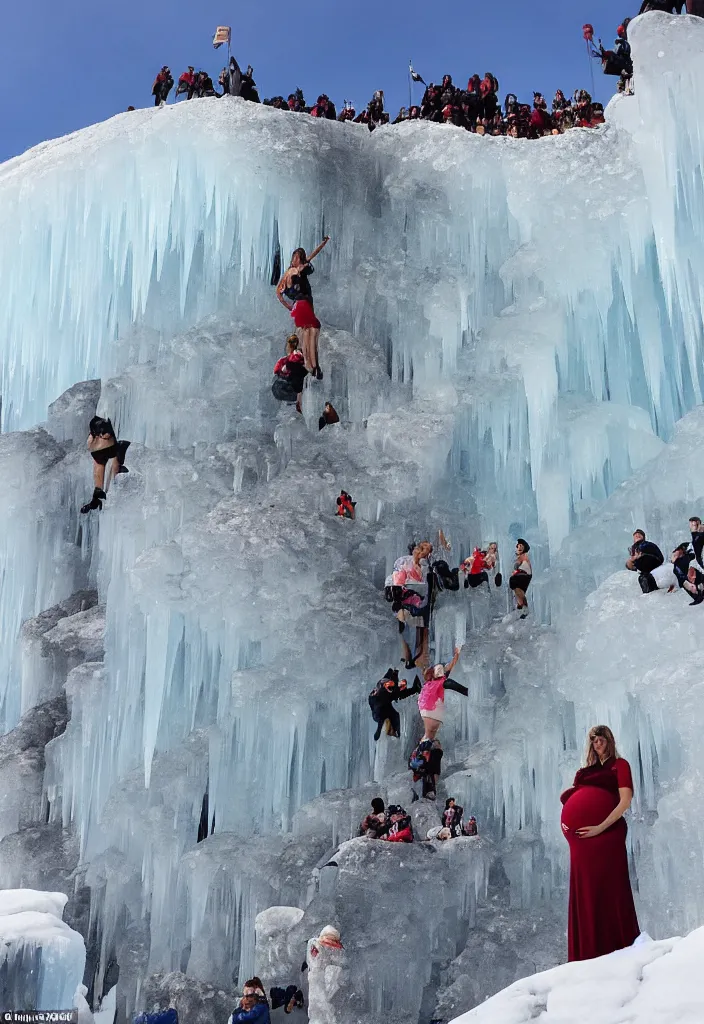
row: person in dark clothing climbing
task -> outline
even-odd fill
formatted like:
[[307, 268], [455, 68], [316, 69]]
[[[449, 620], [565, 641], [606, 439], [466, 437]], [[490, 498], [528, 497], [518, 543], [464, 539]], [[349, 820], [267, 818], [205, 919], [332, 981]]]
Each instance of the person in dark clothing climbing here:
[[382, 834], [388, 830], [389, 824], [383, 799], [377, 796], [371, 800], [372, 813], [365, 816], [360, 825], [358, 835], [374, 838], [379, 838]]
[[154, 81], [152, 89], [152, 94], [155, 98], [155, 107], [166, 102], [168, 95], [174, 83], [173, 77], [168, 66], [163, 66]]
[[388, 832], [379, 836], [380, 840], [392, 842], [397, 842], [412, 843], [414, 839], [411, 819], [402, 806], [398, 805], [391, 805], [388, 810], [391, 823]]
[[[436, 799], [436, 789], [437, 779], [440, 774], [443, 751], [439, 740], [424, 737], [413, 751], [409, 759], [409, 769], [413, 772], [413, 782], [421, 781], [423, 798], [432, 800]], [[414, 789], [413, 801], [419, 798]]]
[[304, 365], [303, 355], [298, 351], [298, 337], [294, 334], [287, 339], [286, 346], [286, 355], [277, 361], [274, 368], [274, 380], [272, 384], [272, 393], [277, 400], [291, 403], [295, 402], [297, 412], [302, 413], [301, 402], [304, 382], [308, 372]]
[[336, 516], [353, 520], [355, 519], [355, 511], [356, 503], [352, 500], [351, 496], [348, 492], [341, 490], [340, 494], [336, 500], [337, 507]]
[[[106, 498], [106, 491], [114, 475], [129, 472], [124, 464], [126, 451], [130, 445], [129, 441], [117, 440], [111, 421], [95, 415], [90, 421], [87, 445], [94, 461], [93, 469], [94, 489], [91, 501], [81, 507], [81, 513], [85, 514], [92, 510], [102, 510], [102, 503]], [[109, 462], [109, 467], [106, 481], [106, 468]]]
[[277, 298], [290, 312], [299, 333], [306, 369], [320, 381], [323, 376], [318, 364], [318, 341], [321, 325], [314, 312], [313, 298], [309, 278], [314, 271], [312, 261], [328, 243], [330, 236], [326, 236], [308, 257], [304, 248], [298, 248], [293, 252], [290, 265], [281, 278], [276, 289]]
[[284, 1013], [289, 1014], [296, 1008], [304, 1008], [304, 998], [303, 993], [300, 988], [294, 984], [290, 984], [285, 988], [277, 986], [271, 988], [269, 993], [270, 999], [271, 1009], [274, 1010], [284, 1007]]
[[646, 540], [645, 532], [637, 529], [633, 534], [633, 544], [629, 550], [629, 557], [624, 565], [627, 569], [643, 574], [651, 572], [655, 568], [663, 564], [664, 558], [658, 546], [652, 542]]
[[409, 688], [406, 680], [399, 680], [398, 669], [390, 668], [369, 694], [368, 700], [373, 720], [378, 724], [373, 739], [378, 742], [383, 728], [386, 727], [386, 734], [396, 738], [400, 737], [400, 715], [393, 705], [395, 701], [404, 699], [421, 691], [421, 681], [416, 675], [413, 687]]
[[319, 430], [322, 430], [325, 426], [334, 424], [339, 422], [339, 417], [332, 403], [326, 402], [322, 413], [318, 422]]
[[704, 569], [704, 563], [702, 559], [704, 547], [704, 527], [699, 517], [691, 517], [689, 521], [689, 526], [691, 533], [691, 540], [694, 556], [699, 565]]

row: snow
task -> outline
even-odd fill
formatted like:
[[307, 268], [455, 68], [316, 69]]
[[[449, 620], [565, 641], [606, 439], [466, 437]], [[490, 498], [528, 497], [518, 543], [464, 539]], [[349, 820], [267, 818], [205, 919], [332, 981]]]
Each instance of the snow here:
[[698, 1024], [702, 1017], [702, 1000], [698, 975], [704, 948], [704, 927], [682, 938], [640, 942], [632, 948], [592, 960], [568, 964], [522, 979], [473, 1010], [456, 1018], [453, 1024], [526, 1024], [539, 1019], [542, 1024], [589, 1024], [596, 1014], [602, 1024], [691, 1024]]
[[[559, 830], [559, 793], [579, 765], [587, 727], [607, 720], [638, 776], [628, 846], [642, 924], [655, 936], [684, 934], [704, 921], [702, 801], [700, 620], [683, 593], [641, 595], [635, 576], [622, 569], [632, 530], [640, 525], [665, 549], [685, 538], [689, 514], [704, 514], [702, 366], [704, 196], [701, 119], [704, 21], [653, 15], [632, 22], [638, 94], [613, 100], [604, 128], [535, 141], [484, 138], [422, 122], [370, 133], [231, 100], [204, 100], [124, 114], [0, 166], [0, 386], [3, 394], [0, 445], [0, 720], [5, 733], [65, 689], [71, 721], [28, 753], [8, 739], [0, 764], [7, 787], [34, 787], [22, 802], [13, 794], [1, 803], [4, 865], [17, 885], [40, 868], [40, 853], [61, 829], [81, 851], [75, 883], [88, 889], [98, 992], [114, 959], [121, 963], [117, 1013], [132, 1013], [158, 978], [229, 987], [282, 955], [290, 978], [309, 937], [336, 921], [371, 985], [349, 999], [349, 1014], [396, 1024], [425, 1015], [450, 989], [481, 998], [500, 984], [563, 956], [567, 848]], [[412, 701], [401, 706], [402, 737], [374, 742], [366, 695], [398, 654], [397, 627], [383, 598], [383, 581], [408, 542], [441, 529], [452, 539], [452, 564], [482, 542], [497, 540], [506, 577], [517, 535], [529, 538], [535, 572], [528, 620], [516, 620], [507, 588], [440, 595], [435, 613], [433, 658], [444, 659], [466, 638], [457, 674], [470, 696], [448, 695], [442, 787], [479, 820], [480, 839], [399, 849], [354, 838], [373, 795], [409, 808], [419, 837], [438, 821], [438, 806], [412, 802], [406, 760], [421, 727]], [[269, 381], [291, 322], [269, 285], [276, 248], [309, 247], [330, 233], [314, 277], [324, 380], [305, 389], [302, 416], [273, 402]], [[93, 486], [84, 434], [95, 404], [133, 444], [101, 514], [78, 515]], [[355, 523], [334, 518], [335, 498], [343, 486], [358, 503]], [[332, 400], [343, 422], [317, 432], [323, 401]], [[458, 981], [467, 959], [485, 965], [474, 989]], [[205, 794], [212, 835], [196, 843]], [[399, 920], [402, 942], [389, 944], [389, 920]]]
[[66, 1009], [76, 1004], [74, 998], [82, 981], [86, 957], [83, 937], [63, 922], [62, 917], [68, 897], [62, 893], [37, 891], [26, 889], [0, 890], [0, 996], [5, 1006], [38, 1010]]

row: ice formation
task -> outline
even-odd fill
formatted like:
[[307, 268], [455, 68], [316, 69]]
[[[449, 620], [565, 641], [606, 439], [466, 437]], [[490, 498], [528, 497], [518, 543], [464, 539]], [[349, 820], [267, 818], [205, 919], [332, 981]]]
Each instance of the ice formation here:
[[76, 1005], [75, 998], [82, 981], [86, 958], [85, 944], [81, 935], [61, 920], [68, 897], [62, 893], [37, 891], [26, 889], [0, 890], [0, 1002], [4, 1009], [22, 1010], [66, 1010]]
[[[704, 508], [701, 462], [704, 293], [704, 135], [697, 98], [704, 87], [704, 21], [650, 14], [631, 23], [637, 95], [613, 100], [605, 127], [536, 141], [484, 138], [422, 122], [374, 132], [226, 99], [132, 112], [38, 148], [0, 167], [1, 384], [0, 679], [0, 869], [5, 885], [73, 886], [71, 913], [90, 942], [86, 979], [94, 1005], [116, 980], [118, 1017], [162, 1000], [190, 1000], [188, 1018], [210, 1022], [256, 965], [268, 984], [294, 981], [308, 938], [333, 921], [368, 982], [348, 1003], [355, 1020], [399, 1022], [459, 1012], [517, 978], [562, 960], [567, 849], [558, 829], [559, 793], [578, 765], [585, 728], [599, 719], [609, 721], [638, 776], [629, 842], [642, 924], [655, 936], [683, 933], [704, 920], [699, 736], [702, 720], [699, 620], [683, 594], [643, 596], [621, 567], [632, 528], [642, 525], [663, 547], [683, 538], [689, 515]], [[516, 534], [530, 537], [536, 570], [527, 622], [505, 622], [507, 592], [443, 594], [436, 608], [433, 644], [438, 659], [467, 639], [459, 673], [471, 696], [450, 698], [442, 786], [479, 820], [480, 838], [399, 849], [352, 837], [374, 794], [411, 807], [406, 759], [419, 730], [412, 708], [403, 708], [403, 738], [375, 743], [365, 696], [397, 654], [396, 628], [382, 594], [384, 577], [411, 537], [450, 535], [455, 560], [481, 541], [498, 540], [506, 571]], [[302, 417], [276, 407], [268, 386], [291, 323], [270, 288], [276, 253], [313, 245], [326, 232], [334, 240], [318, 261], [315, 288], [325, 382], [305, 390]], [[96, 404], [131, 442], [128, 475], [116, 479], [102, 514], [78, 515], [92, 487], [84, 434]], [[334, 500], [342, 486], [358, 501], [355, 523], [334, 519]], [[333, 400], [343, 422], [318, 433], [317, 418], [325, 399]], [[419, 836], [438, 820], [435, 807], [412, 808]]]

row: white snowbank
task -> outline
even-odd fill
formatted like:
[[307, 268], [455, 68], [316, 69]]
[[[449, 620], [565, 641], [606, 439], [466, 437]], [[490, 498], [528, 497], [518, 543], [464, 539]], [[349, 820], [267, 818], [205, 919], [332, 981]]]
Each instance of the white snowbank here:
[[36, 1010], [65, 1009], [74, 1005], [82, 982], [86, 956], [84, 939], [61, 919], [67, 900], [66, 894], [25, 889], [0, 890], [0, 992], [6, 1002], [6, 1008], [30, 1006]]
[[454, 1024], [528, 1024], [537, 1020], [544, 1024], [638, 1024], [700, 1024], [704, 1018], [704, 991], [701, 985], [701, 967], [704, 962], [704, 928], [700, 928], [686, 937], [640, 943], [629, 949], [593, 960], [571, 963], [522, 979], [473, 1010], [456, 1018]]

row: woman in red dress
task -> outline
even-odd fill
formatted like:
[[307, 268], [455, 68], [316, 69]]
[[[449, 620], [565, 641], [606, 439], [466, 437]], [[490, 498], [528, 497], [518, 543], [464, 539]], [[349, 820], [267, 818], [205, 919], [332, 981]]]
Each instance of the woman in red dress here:
[[561, 826], [570, 848], [570, 880], [568, 926], [568, 961], [591, 959], [631, 945], [640, 933], [630, 884], [625, 839], [628, 830], [623, 816], [633, 798], [633, 782], [629, 763], [618, 755], [613, 734], [607, 726], [596, 726], [589, 731], [585, 766], [576, 773], [573, 786], [561, 795], [562, 809]]

